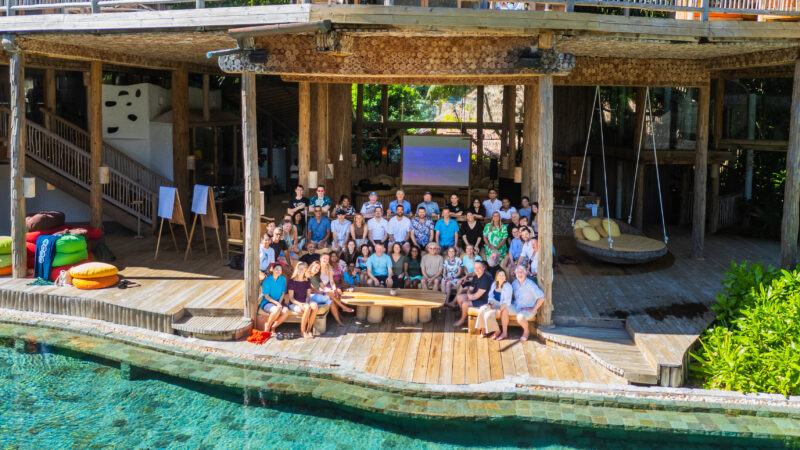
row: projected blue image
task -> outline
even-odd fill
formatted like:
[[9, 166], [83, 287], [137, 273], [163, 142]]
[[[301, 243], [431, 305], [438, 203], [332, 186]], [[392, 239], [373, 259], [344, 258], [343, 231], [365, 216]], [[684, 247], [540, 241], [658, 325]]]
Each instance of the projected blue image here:
[[459, 148], [424, 146], [405, 146], [403, 157], [403, 184], [408, 185], [437, 186], [467, 186], [469, 181], [469, 148]]

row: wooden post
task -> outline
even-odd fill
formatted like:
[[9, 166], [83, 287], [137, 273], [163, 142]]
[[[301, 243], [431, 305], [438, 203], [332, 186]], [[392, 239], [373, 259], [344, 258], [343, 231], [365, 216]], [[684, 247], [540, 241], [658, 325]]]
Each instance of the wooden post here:
[[10, 104], [11, 110], [9, 127], [10, 164], [11, 220], [12, 254], [12, 277], [17, 278], [23, 278], [27, 276], [26, 225], [26, 203], [23, 190], [23, 178], [25, 174], [26, 123], [25, 112], [25, 90], [24, 57], [20, 52], [13, 52], [10, 57], [10, 70], [9, 74], [10, 88]]
[[501, 121], [502, 125], [501, 134], [501, 153], [500, 157], [501, 165], [500, 176], [504, 178], [508, 178], [508, 173], [512, 168], [511, 142], [513, 141], [513, 133], [514, 129], [512, 125], [514, 121], [513, 95], [515, 94], [515, 86], [503, 86], [502, 101], [502, 117]]
[[[265, 137], [264, 142], [267, 149], [267, 153], [265, 162], [266, 166], [267, 179], [274, 180], [274, 168], [272, 163], [274, 142], [274, 126], [272, 116], [267, 116], [265, 126]], [[274, 186], [270, 185], [269, 189], [274, 189]]]
[[643, 215], [644, 205], [645, 183], [646, 164], [640, 161], [637, 171], [637, 183], [635, 187], [636, 191], [635, 198], [635, 202], [633, 222], [634, 227], [640, 230], [643, 230]]
[[315, 145], [317, 158], [316, 162], [317, 178], [318, 185], [326, 185], [326, 166], [328, 158], [328, 123], [329, 85], [325, 83], [317, 83], [316, 110], [316, 143]]
[[710, 87], [708, 83], [699, 88], [698, 110], [697, 115], [696, 148], [693, 215], [692, 238], [693, 243], [692, 254], [694, 259], [702, 260], [703, 258], [706, 211], [707, 162], [708, 156], [708, 136], [710, 93]]
[[202, 114], [204, 123], [210, 121], [210, 74], [202, 74]]
[[[645, 104], [647, 88], [643, 87], [637, 87], [635, 97], [635, 122], [633, 127], [634, 135], [633, 147], [638, 150], [642, 132], [641, 127], [645, 112]], [[642, 142], [642, 146], [644, 147], [644, 142]]]
[[681, 170], [682, 174], [681, 179], [680, 217], [679, 222], [681, 226], [687, 223], [689, 219], [690, 189], [691, 167], [685, 166], [681, 166]]
[[217, 187], [220, 183], [220, 178], [219, 173], [220, 169], [219, 156], [219, 136], [218, 127], [214, 125], [213, 130], [213, 139], [214, 167], [214, 181]]
[[[514, 168], [516, 165], [517, 141], [516, 124], [516, 85], [504, 86], [504, 110], [507, 116], [506, 120], [507, 152], [508, 160], [506, 167], [506, 178], [513, 178]], [[505, 93], [508, 90], [508, 106], [505, 105]]]
[[327, 182], [329, 194], [334, 204], [342, 194], [351, 195], [351, 160], [352, 112], [352, 89], [350, 84], [329, 84], [328, 89], [329, 100], [328, 105], [328, 157], [333, 167], [333, 179]]
[[388, 126], [389, 115], [388, 98], [388, 85], [381, 85], [381, 105], [382, 137], [381, 161], [386, 164], [388, 157], [388, 148], [389, 144], [388, 139], [389, 135]]
[[485, 98], [485, 88], [482, 84], [477, 87], [477, 111], [476, 140], [477, 160], [479, 164], [479, 173], [484, 174], [485, 163], [484, 158], [484, 120]]
[[245, 291], [244, 316], [251, 318], [256, 324], [260, 295], [259, 276], [260, 187], [258, 164], [257, 132], [256, 77], [255, 72], [242, 72], [241, 94], [243, 163], [245, 182], [245, 267], [244, 273]]
[[797, 262], [798, 238], [798, 222], [800, 218], [800, 108], [800, 60], [795, 65], [793, 85], [787, 157], [787, 172], [785, 185], [783, 213], [781, 231], [781, 267], [788, 269], [793, 268]]
[[[56, 113], [56, 84], [55, 69], [49, 68], [44, 70], [44, 107], [54, 114]], [[50, 115], [44, 115], [45, 120], [44, 125], [47, 130], [51, 130], [51, 124], [49, 119]]]
[[356, 109], [355, 118], [356, 122], [355, 127], [355, 152], [357, 161], [361, 161], [363, 149], [363, 111], [364, 89], [364, 84], [357, 84], [357, 90]]
[[89, 106], [90, 138], [91, 171], [90, 198], [90, 226], [97, 228], [102, 228], [102, 209], [103, 187], [100, 181], [100, 168], [103, 157], [102, 93], [102, 62], [94, 60], [90, 64], [90, 89], [92, 102]]
[[719, 149], [720, 142], [722, 137], [723, 130], [724, 98], [725, 78], [718, 78], [715, 85], [714, 122], [713, 144], [715, 149]]
[[545, 294], [546, 301], [539, 311], [537, 319], [539, 325], [546, 326], [552, 324], [552, 288], [553, 236], [553, 76], [543, 76], [539, 80], [538, 87], [535, 97], [535, 111], [536, 147], [538, 151], [538, 193], [539, 211], [537, 217], [539, 228], [539, 235], [538, 282]]
[[190, 183], [187, 159], [190, 152], [189, 110], [188, 97], [188, 73], [186, 65], [182, 64], [172, 72], [172, 113], [173, 169], [173, 181], [177, 189], [183, 205], [190, 205], [189, 198]]
[[[307, 189], [312, 189], [308, 184], [308, 175], [310, 170], [311, 146], [311, 134], [310, 130], [311, 124], [311, 86], [309, 82], [299, 82], [298, 89], [299, 112], [298, 123], [298, 181]], [[289, 187], [291, 191], [295, 187]]]
[[716, 163], [711, 165], [710, 173], [711, 183], [711, 197], [710, 214], [708, 226], [708, 230], [709, 234], [715, 234], [717, 231], [720, 211], [719, 206], [720, 169], [720, 164]]
[[537, 133], [536, 128], [538, 113], [536, 110], [537, 103], [537, 87], [534, 85], [526, 85], [524, 88], [524, 107], [523, 140], [522, 179], [522, 187], [521, 191], [523, 196], [527, 196], [531, 202], [538, 201], [538, 184], [536, 180], [538, 171], [538, 160], [539, 156], [537, 150]]

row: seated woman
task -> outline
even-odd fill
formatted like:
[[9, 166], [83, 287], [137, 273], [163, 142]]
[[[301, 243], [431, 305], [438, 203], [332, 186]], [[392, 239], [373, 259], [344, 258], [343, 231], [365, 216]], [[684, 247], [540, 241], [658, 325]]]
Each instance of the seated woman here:
[[356, 263], [356, 259], [357, 259], [359, 255], [358, 248], [355, 242], [350, 239], [347, 243], [340, 256], [340, 258], [345, 264], [345, 266]]
[[390, 256], [392, 263], [392, 288], [404, 288], [407, 277], [408, 259], [404, 252], [400, 243], [395, 242], [392, 246], [392, 250]]
[[422, 273], [421, 270], [421, 262], [420, 249], [413, 245], [410, 249], [407, 259], [407, 273], [406, 288], [412, 289], [421, 288]]
[[300, 329], [304, 338], [313, 338], [313, 334], [312, 330], [317, 314], [319, 308], [318, 304], [310, 301], [311, 293], [311, 284], [307, 277], [307, 265], [303, 262], [298, 262], [295, 267], [294, 271], [287, 285], [287, 302], [289, 310], [297, 314], [301, 314], [301, 320]]
[[339, 255], [335, 252], [331, 252], [329, 257], [330, 265], [332, 270], [334, 283], [338, 286], [341, 286], [343, 282], [343, 272], [347, 269], [347, 264], [343, 261], [339, 259]]
[[360, 274], [356, 270], [355, 265], [356, 264], [352, 263], [347, 266], [346, 270], [342, 273], [343, 279], [343, 287], [349, 289], [359, 286]]
[[287, 290], [287, 282], [284, 276], [282, 276], [282, 265], [274, 262], [270, 267], [270, 275], [265, 278], [262, 283], [262, 291], [263, 295], [259, 308], [269, 315], [264, 330], [270, 332], [274, 332], [277, 327], [286, 320], [289, 310], [283, 303]]
[[[442, 278], [441, 289], [445, 294], [445, 298], [448, 300], [453, 287], [458, 285], [459, 282], [463, 275], [463, 262], [458, 256], [458, 251], [456, 247], [452, 246], [447, 249], [447, 257], [443, 259], [442, 268]], [[455, 306], [455, 301], [453, 301], [450, 306]]]
[[284, 221], [281, 227], [282, 233], [281, 233], [283, 241], [284, 241], [289, 252], [289, 257], [295, 259], [299, 257], [298, 238], [296, 229], [293, 225], [289, 216], [287, 216]]
[[363, 215], [359, 213], [355, 215], [352, 223], [350, 229], [350, 234], [349, 239], [355, 240], [356, 245], [360, 247], [361, 246], [368, 243], [368, 228], [365, 219]]
[[340, 201], [335, 210], [343, 210], [345, 213], [345, 215], [350, 217], [355, 216], [357, 212], [351, 203], [350, 197], [346, 195], [342, 195], [340, 198]]
[[487, 333], [491, 333], [491, 337], [497, 339], [500, 330], [496, 317], [498, 312], [503, 311], [511, 304], [513, 296], [512, 284], [508, 282], [506, 273], [502, 270], [498, 270], [494, 278], [494, 281], [490, 289], [488, 299], [488, 303], [479, 308], [475, 327], [480, 330], [481, 337], [487, 337]]
[[292, 250], [295, 254], [298, 254], [304, 249], [306, 241], [305, 235], [306, 233], [306, 228], [305, 211], [298, 211], [293, 215], [294, 235], [297, 236], [294, 247]]
[[360, 255], [356, 259], [355, 265], [357, 272], [361, 275], [362, 279], [365, 276], [367, 268], [367, 262], [370, 255], [370, 248], [367, 244], [360, 246]]
[[482, 258], [476, 254], [474, 245], [467, 245], [464, 253], [461, 258], [465, 272], [468, 275], [473, 273], [476, 260], [477, 261], [482, 261]]
[[518, 323], [523, 329], [523, 334], [519, 341], [527, 341], [529, 337], [529, 327], [528, 322], [534, 319], [539, 309], [545, 301], [545, 295], [536, 283], [527, 277], [527, 271], [525, 267], [521, 266], [517, 266], [515, 270], [515, 278], [512, 284], [513, 294], [513, 300], [511, 304], [501, 310], [501, 315], [502, 333], [495, 338], [502, 341], [507, 335], [507, 330], [510, 316], [514, 316]]
[[341, 298], [342, 290], [338, 289], [333, 277], [333, 269], [330, 264], [330, 254], [324, 254], [320, 256], [320, 269], [316, 277], [311, 277], [312, 288], [326, 295], [331, 301], [331, 310], [332, 314], [339, 325], [344, 325], [340, 317], [339, 308], [346, 312], [351, 313], [355, 311], [346, 305]]

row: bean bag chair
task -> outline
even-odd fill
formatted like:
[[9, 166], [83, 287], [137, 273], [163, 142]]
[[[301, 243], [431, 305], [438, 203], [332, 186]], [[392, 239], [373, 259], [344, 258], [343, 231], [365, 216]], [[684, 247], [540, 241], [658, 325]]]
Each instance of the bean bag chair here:
[[84, 248], [83, 250], [77, 252], [71, 253], [67, 253], [57, 252], [53, 259], [51, 267], [60, 267], [69, 265], [73, 265], [78, 263], [89, 258], [88, 251]]
[[26, 224], [28, 231], [39, 231], [51, 229], [65, 225], [65, 216], [63, 212], [55, 211], [46, 211], [37, 213], [26, 215]]
[[96, 239], [101, 239], [103, 236], [103, 230], [89, 226], [85, 226], [84, 228], [86, 228], [88, 232], [87, 240]]
[[101, 278], [105, 278], [118, 274], [118, 269], [113, 265], [101, 262], [90, 262], [84, 264], [76, 265], [69, 270], [70, 275], [74, 278], [86, 279]]
[[50, 229], [35, 231], [30, 231], [26, 233], [26, 242], [33, 243], [35, 244], [37, 239], [40, 235], [57, 235], [70, 227], [66, 225], [61, 226]]
[[0, 267], [10, 266], [12, 262], [12, 258], [10, 254], [6, 255], [0, 255]]
[[118, 275], [113, 275], [108, 277], [88, 279], [81, 279], [73, 278], [72, 280], [73, 286], [79, 289], [88, 290], [100, 289], [110, 287], [118, 283], [119, 279]]
[[27, 257], [27, 268], [34, 268], [35, 264], [35, 243], [26, 243]]
[[55, 281], [63, 270], [67, 272], [74, 267], [91, 262], [91, 260], [87, 259], [76, 264], [52, 268], [49, 276], [50, 276], [49, 281]]
[[0, 236], [0, 255], [6, 254], [10, 254], [11, 252], [11, 246], [12, 240], [10, 236]]
[[12, 268], [11, 266], [8, 266], [4, 267], [0, 267], [0, 276], [12, 275]]
[[87, 250], [87, 245], [84, 237], [69, 234], [61, 237], [56, 241], [55, 246], [56, 253], [74, 253]]

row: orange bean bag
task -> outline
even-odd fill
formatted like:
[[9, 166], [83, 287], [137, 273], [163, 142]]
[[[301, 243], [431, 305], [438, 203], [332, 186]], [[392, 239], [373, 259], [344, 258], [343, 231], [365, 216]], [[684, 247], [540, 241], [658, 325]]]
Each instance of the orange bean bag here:
[[88, 279], [84, 280], [75, 278], [72, 279], [72, 283], [76, 288], [86, 290], [92, 290], [105, 288], [110, 287], [114, 285], [119, 281], [119, 277], [116, 275], [107, 277]]
[[11, 275], [12, 273], [12, 266], [7, 266], [3, 267], [0, 267], [0, 276]]

